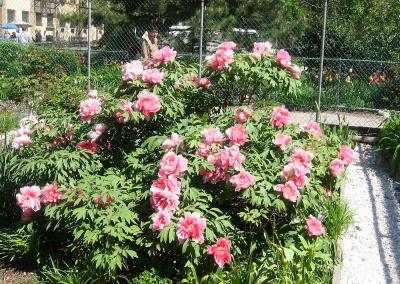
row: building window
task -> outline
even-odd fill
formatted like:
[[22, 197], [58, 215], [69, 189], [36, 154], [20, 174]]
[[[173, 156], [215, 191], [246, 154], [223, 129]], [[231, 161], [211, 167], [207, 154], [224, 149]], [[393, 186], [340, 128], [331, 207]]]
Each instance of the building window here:
[[59, 26], [63, 28], [65, 27], [66, 22], [64, 21], [59, 21]]
[[29, 11], [22, 11], [22, 21], [29, 23]]
[[53, 27], [54, 21], [53, 21], [54, 19], [53, 14], [48, 14], [47, 17], [47, 27]]
[[42, 26], [42, 13], [36, 13], [36, 26]]
[[7, 11], [7, 21], [8, 23], [16, 21], [15, 20], [15, 10], [9, 9]]
[[64, 28], [61, 28], [60, 31], [62, 33], [64, 33]]
[[71, 33], [74, 33], [75, 31], [76, 30], [72, 28], [71, 31]]
[[76, 23], [75, 22], [71, 22], [70, 25], [71, 28], [75, 28], [76, 27]]

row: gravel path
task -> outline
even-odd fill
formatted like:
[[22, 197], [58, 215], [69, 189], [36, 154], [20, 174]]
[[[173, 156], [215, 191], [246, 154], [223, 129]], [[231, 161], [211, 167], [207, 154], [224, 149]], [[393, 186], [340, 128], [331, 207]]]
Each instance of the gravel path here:
[[354, 212], [354, 223], [343, 238], [342, 244], [343, 250], [343, 261], [340, 284], [350, 283], [359, 284], [400, 283], [400, 185], [392, 181], [388, 175], [387, 165], [369, 145], [361, 144], [356, 149], [359, 155], [359, 161], [348, 167], [348, 178], [343, 195]]

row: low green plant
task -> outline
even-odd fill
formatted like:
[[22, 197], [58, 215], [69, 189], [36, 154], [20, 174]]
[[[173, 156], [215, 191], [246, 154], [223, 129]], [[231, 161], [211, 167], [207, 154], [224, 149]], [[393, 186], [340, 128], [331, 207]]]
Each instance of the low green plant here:
[[28, 264], [35, 265], [35, 258], [38, 251], [38, 240], [33, 227], [31, 223], [29, 225], [17, 228], [4, 228], [0, 229], [0, 261], [10, 264], [17, 262], [22, 262]]
[[171, 284], [174, 282], [173, 281], [167, 278], [161, 277], [163, 276], [158, 275], [157, 271], [153, 268], [149, 270], [144, 271], [137, 276], [127, 282], [130, 284]]
[[50, 264], [42, 268], [40, 275], [41, 283], [56, 284], [93, 284], [102, 283], [100, 276], [95, 274], [89, 267], [71, 266], [66, 265], [68, 264], [63, 263], [64, 268], [61, 269], [51, 258], [50, 260]]
[[378, 151], [384, 155], [390, 158], [391, 164], [392, 173], [395, 174], [400, 175], [400, 113], [392, 112], [390, 117], [385, 123], [379, 134], [378, 147]]
[[18, 125], [18, 120], [16, 117], [14, 112], [6, 110], [2, 110], [0, 114], [0, 135], [8, 132], [13, 129], [15, 129]]

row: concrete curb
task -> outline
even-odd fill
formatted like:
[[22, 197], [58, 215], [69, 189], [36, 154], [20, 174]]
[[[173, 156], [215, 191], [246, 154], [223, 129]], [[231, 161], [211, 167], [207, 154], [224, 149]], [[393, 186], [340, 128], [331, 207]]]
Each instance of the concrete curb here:
[[[339, 259], [339, 263], [335, 268], [333, 273], [332, 284], [340, 284], [341, 282], [341, 273], [343, 261], [343, 257], [342, 242], [343, 240], [341, 235], [338, 240], [338, 248], [335, 254], [335, 259]], [[346, 185], [348, 176], [346, 174], [346, 176], [342, 183], [340, 194], [340, 198], [343, 202], [344, 200], [344, 192]]]

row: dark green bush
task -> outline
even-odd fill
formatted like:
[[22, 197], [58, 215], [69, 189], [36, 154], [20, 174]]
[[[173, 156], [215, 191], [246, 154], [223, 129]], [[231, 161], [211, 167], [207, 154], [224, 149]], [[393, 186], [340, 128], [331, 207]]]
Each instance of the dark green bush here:
[[394, 174], [400, 174], [400, 114], [393, 112], [391, 118], [388, 120], [386, 122], [383, 129], [380, 131], [378, 145], [378, 151], [385, 156], [390, 158], [391, 162], [391, 167]]
[[22, 74], [23, 64], [20, 60], [22, 56], [26, 55], [27, 51], [27, 47], [23, 45], [10, 41], [0, 42], [0, 72], [7, 76], [13, 77]]
[[129, 281], [129, 284], [171, 284], [173, 283], [171, 279], [160, 277], [154, 268], [153, 269], [144, 271], [136, 277]]
[[2, 59], [0, 63], [0, 72], [9, 77], [14, 77], [24, 75], [40, 74], [43, 73], [57, 75], [61, 73], [72, 75], [79, 71], [80, 67], [80, 57], [78, 53], [71, 51], [60, 50], [52, 48], [32, 46], [26, 46], [12, 42], [0, 42], [0, 58]]

